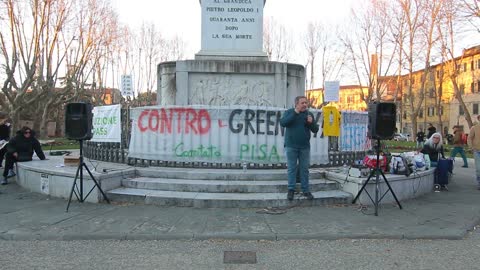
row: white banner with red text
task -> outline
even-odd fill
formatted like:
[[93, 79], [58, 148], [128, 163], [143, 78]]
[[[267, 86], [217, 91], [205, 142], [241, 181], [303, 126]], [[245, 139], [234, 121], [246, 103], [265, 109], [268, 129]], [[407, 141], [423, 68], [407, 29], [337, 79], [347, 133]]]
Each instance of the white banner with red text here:
[[[152, 160], [175, 161], [180, 162], [249, 163], [270, 164], [285, 163], [284, 144], [284, 129], [280, 125], [280, 119], [285, 109], [270, 107], [242, 106], [219, 107], [196, 105], [192, 106], [160, 106], [131, 108], [132, 129], [129, 150], [129, 157]], [[321, 137], [322, 129], [316, 134], [311, 133], [311, 164], [328, 164], [328, 137]], [[309, 110], [314, 114], [316, 123], [322, 123], [321, 110]]]

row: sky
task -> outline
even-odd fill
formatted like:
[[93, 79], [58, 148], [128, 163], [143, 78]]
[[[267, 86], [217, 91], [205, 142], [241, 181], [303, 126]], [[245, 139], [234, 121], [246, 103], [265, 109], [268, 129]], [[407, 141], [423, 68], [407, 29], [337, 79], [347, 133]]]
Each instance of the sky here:
[[[178, 33], [187, 43], [186, 54], [188, 59], [193, 59], [195, 54], [200, 50], [201, 38], [201, 12], [199, 0], [112, 0], [113, 7], [117, 10], [121, 22], [129, 26], [133, 29], [138, 28], [144, 22], [153, 22], [167, 37], [171, 37]], [[295, 32], [301, 31], [305, 31], [306, 27], [309, 22], [323, 21], [334, 23], [340, 23], [347, 19], [355, 0], [267, 0], [264, 9], [264, 18], [271, 17], [276, 21], [282, 24], [288, 29]]]

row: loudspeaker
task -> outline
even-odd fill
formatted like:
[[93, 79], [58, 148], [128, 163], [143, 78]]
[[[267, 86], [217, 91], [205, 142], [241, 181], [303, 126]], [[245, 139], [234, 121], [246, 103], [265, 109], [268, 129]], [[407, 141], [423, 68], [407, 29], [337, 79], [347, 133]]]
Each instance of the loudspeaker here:
[[75, 140], [90, 140], [92, 137], [92, 120], [93, 116], [92, 112], [93, 106], [89, 103], [70, 103], [66, 105], [65, 118], [65, 134], [68, 139]]
[[368, 105], [368, 130], [367, 137], [375, 139], [392, 139], [394, 135], [396, 126], [396, 107], [394, 103], [383, 103], [373, 102]]

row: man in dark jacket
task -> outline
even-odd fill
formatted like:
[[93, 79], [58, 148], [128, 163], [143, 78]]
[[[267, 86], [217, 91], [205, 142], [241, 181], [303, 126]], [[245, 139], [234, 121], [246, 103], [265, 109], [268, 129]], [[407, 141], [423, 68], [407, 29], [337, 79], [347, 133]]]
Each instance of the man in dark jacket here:
[[287, 162], [288, 191], [287, 200], [293, 200], [296, 182], [297, 169], [298, 167], [301, 183], [301, 187], [303, 194], [307, 199], [312, 200], [313, 196], [309, 190], [309, 176], [310, 154], [310, 142], [311, 132], [318, 133], [319, 127], [314, 118], [313, 114], [307, 111], [308, 105], [307, 98], [304, 96], [299, 96], [295, 98], [295, 108], [291, 108], [285, 112], [280, 120], [280, 125], [286, 128], [285, 135], [285, 142], [284, 144]]
[[39, 141], [35, 137], [34, 131], [27, 127], [23, 127], [23, 128], [16, 132], [16, 136], [10, 140], [7, 146], [7, 152], [6, 156], [5, 167], [1, 184], [4, 185], [8, 184], [7, 178], [15, 175], [13, 172], [13, 166], [15, 162], [30, 161], [32, 160], [33, 153], [34, 151], [41, 160], [45, 160], [46, 158], [42, 150]]
[[428, 130], [427, 139], [431, 139], [430, 138], [434, 133], [436, 133], [436, 129], [430, 122], [429, 125], [427, 129]]
[[10, 120], [6, 114], [0, 114], [0, 167], [2, 167], [3, 160], [7, 151], [6, 145], [8, 142], [10, 138], [10, 134], [11, 126]]

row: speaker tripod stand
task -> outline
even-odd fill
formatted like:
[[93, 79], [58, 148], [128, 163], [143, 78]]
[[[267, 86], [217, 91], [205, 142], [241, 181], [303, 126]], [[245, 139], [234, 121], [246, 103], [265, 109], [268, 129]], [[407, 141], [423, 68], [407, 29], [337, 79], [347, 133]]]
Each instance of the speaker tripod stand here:
[[[365, 191], [375, 207], [375, 216], [378, 216], [378, 206], [381, 201], [387, 193], [389, 191], [390, 191], [398, 205], [401, 210], [402, 207], [394, 192], [386, 178], [384, 174], [380, 168], [380, 162], [379, 158], [380, 154], [380, 139], [378, 139], [376, 149], [376, 165], [375, 169], [371, 170], [369, 177], [367, 179], [354, 199], [353, 198], [352, 204], [354, 204], [360, 196], [363, 191]], [[373, 199], [369, 193], [365, 188], [375, 174], [375, 198]], [[388, 188], [388, 189], [379, 199], [379, 193], [380, 189], [379, 185], [380, 175], [382, 176], [384, 181]]]
[[[79, 140], [80, 146], [79, 164], [76, 173], [74, 181], [71, 190], [66, 210], [67, 213], [74, 193], [79, 203], [83, 203], [95, 188], [96, 186], [101, 193], [104, 199], [107, 203], [111, 203], [110, 202], [106, 195], [93, 175], [87, 166], [84, 162], [83, 155], [83, 140]], [[94, 185], [88, 193], [84, 197], [83, 188], [83, 168], [85, 168], [88, 173], [93, 181]], [[79, 186], [77, 186], [77, 180], [79, 180]]]

